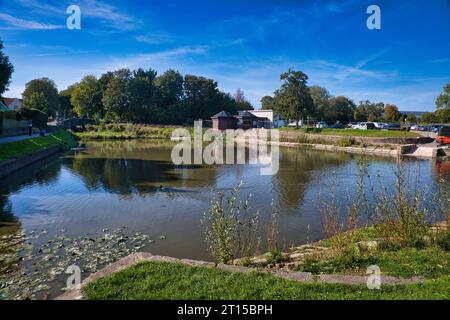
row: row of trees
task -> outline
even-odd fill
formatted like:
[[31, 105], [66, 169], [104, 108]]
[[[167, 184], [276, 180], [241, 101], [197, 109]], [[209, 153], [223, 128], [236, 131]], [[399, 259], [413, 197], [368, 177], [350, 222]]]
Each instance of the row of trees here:
[[[396, 122], [400, 121], [417, 122], [418, 120], [414, 114], [403, 115], [394, 104], [384, 104], [383, 102], [373, 103], [367, 100], [361, 102], [357, 105], [350, 99], [344, 96], [332, 96], [327, 89], [319, 86], [307, 87], [308, 76], [302, 72], [289, 69], [287, 73], [283, 73], [279, 78], [283, 82], [280, 88], [274, 92], [274, 96], [264, 96], [261, 100], [262, 109], [275, 109], [283, 118], [298, 121], [301, 119], [308, 117], [327, 122], [374, 121]], [[437, 99], [436, 104], [437, 108], [436, 112], [424, 114], [419, 121], [426, 123], [450, 123], [450, 84], [446, 84], [444, 91]]]
[[173, 124], [190, 122], [195, 119], [208, 119], [214, 114], [224, 110], [234, 114], [240, 110], [253, 109], [252, 105], [247, 101], [242, 90], [238, 89], [234, 96], [220, 91], [216, 81], [199, 76], [191, 75], [182, 76], [178, 71], [169, 70], [158, 76], [156, 71], [151, 69], [147, 70], [139, 69], [135, 70], [122, 69], [104, 74], [99, 78], [89, 74], [79, 82], [72, 85], [58, 93], [54, 82], [47, 78], [35, 79], [26, 84], [26, 88], [23, 94], [24, 107], [37, 108], [46, 112], [51, 116], [58, 114], [68, 116], [72, 115], [99, 120], [153, 123]]

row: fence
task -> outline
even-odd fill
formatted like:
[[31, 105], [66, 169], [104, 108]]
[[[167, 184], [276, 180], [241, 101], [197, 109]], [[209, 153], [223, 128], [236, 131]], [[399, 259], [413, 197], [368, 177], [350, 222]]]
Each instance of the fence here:
[[10, 136], [15, 135], [26, 134], [27, 132], [27, 124], [28, 124], [27, 120], [22, 120], [8, 119], [6, 118], [2, 119], [0, 118], [1, 123], [0, 128], [0, 136]]

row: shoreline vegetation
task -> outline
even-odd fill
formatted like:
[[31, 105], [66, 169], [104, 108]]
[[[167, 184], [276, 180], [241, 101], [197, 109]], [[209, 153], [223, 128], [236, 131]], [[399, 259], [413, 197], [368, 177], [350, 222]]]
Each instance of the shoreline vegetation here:
[[[287, 251], [278, 244], [278, 209], [273, 207], [271, 220], [267, 225], [265, 244], [269, 251], [262, 255], [256, 254], [262, 239], [257, 236], [258, 213], [248, 212], [250, 198], [239, 202], [240, 185], [227, 197], [221, 192], [212, 200], [210, 209], [204, 215], [202, 222], [207, 246], [217, 266], [224, 264], [254, 268], [261, 272], [229, 272], [212, 267], [187, 266], [174, 262], [143, 262], [108, 276], [93, 281], [82, 288], [86, 299], [294, 299], [450, 299], [450, 234], [449, 189], [444, 188], [431, 200], [423, 190], [400, 156], [396, 173], [397, 179], [392, 186], [384, 186], [380, 194], [371, 195], [376, 202], [373, 210], [369, 210], [369, 197], [363, 185], [368, 182], [367, 165], [362, 159], [358, 164], [358, 173], [353, 201], [343, 216], [334, 203], [334, 185], [324, 200], [322, 209], [325, 240], [291, 248]], [[369, 290], [364, 284], [346, 284], [318, 283], [318, 277], [336, 275], [365, 276], [370, 265], [379, 267], [382, 276], [393, 276], [405, 279], [423, 279], [418, 283], [388, 285], [381, 283], [381, 290]], [[275, 276], [276, 272], [293, 275], [306, 272], [313, 275], [312, 281], [302, 282], [283, 279]], [[195, 290], [184, 290], [187, 286]]]
[[14, 142], [6, 143], [0, 145], [0, 166], [8, 161], [19, 159], [23, 157], [31, 155], [36, 152], [52, 147], [59, 145], [64, 149], [68, 149], [76, 145], [76, 140], [74, 136], [69, 131], [62, 129], [58, 129], [57, 131], [46, 136], [38, 137]]

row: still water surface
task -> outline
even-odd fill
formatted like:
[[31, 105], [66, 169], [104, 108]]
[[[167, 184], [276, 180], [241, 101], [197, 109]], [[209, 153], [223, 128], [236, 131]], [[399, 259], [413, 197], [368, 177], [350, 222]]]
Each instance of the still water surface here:
[[[153, 253], [183, 258], [209, 259], [203, 240], [200, 218], [207, 209], [214, 194], [212, 190], [228, 192], [242, 181], [242, 196], [252, 195], [251, 210], [260, 210], [261, 226], [267, 225], [273, 202], [279, 207], [280, 214], [279, 229], [280, 242], [287, 246], [316, 240], [322, 237], [322, 209], [324, 200], [335, 180], [337, 204], [345, 211], [354, 195], [357, 174], [357, 156], [341, 153], [325, 152], [302, 148], [280, 148], [280, 170], [276, 176], [261, 176], [258, 165], [178, 166], [173, 165], [169, 156], [174, 143], [154, 141], [108, 141], [87, 143], [86, 150], [66, 154], [40, 162], [0, 180], [0, 236], [20, 229], [27, 230], [46, 229], [49, 235], [56, 234], [62, 229], [71, 237], [82, 236], [109, 228], [125, 227], [128, 233], [143, 232], [156, 240], [143, 249]], [[420, 169], [420, 183], [431, 191], [437, 188], [437, 181], [443, 178], [450, 183], [450, 169], [448, 165], [427, 161], [408, 161], [413, 173]], [[394, 180], [396, 165], [394, 159], [369, 157], [369, 174], [373, 180], [389, 184]], [[160, 190], [159, 185], [165, 186], [164, 190]], [[372, 188], [367, 187], [367, 192], [372, 192]], [[166, 238], [160, 241], [162, 234]]]

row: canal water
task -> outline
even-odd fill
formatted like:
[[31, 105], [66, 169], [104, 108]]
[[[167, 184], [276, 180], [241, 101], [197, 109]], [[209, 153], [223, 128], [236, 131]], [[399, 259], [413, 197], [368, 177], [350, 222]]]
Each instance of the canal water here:
[[[280, 168], [277, 175], [263, 177], [257, 164], [200, 166], [175, 166], [170, 159], [173, 142], [148, 140], [128, 141], [87, 142], [85, 150], [74, 151], [44, 160], [0, 180], [0, 237], [19, 231], [29, 234], [45, 233], [45, 237], [28, 238], [29, 245], [38, 246], [64, 231], [65, 236], [73, 238], [102, 233], [120, 228], [125, 235], [144, 234], [153, 239], [138, 249], [156, 254], [195, 259], [210, 259], [205, 246], [200, 221], [203, 213], [208, 210], [211, 200], [216, 192], [229, 192], [242, 181], [241, 194], [243, 198], [251, 195], [249, 211], [259, 212], [262, 229], [267, 226], [273, 205], [279, 209], [279, 242], [286, 247], [317, 240], [323, 237], [323, 209], [331, 190], [334, 190], [336, 203], [343, 215], [348, 209], [354, 196], [358, 174], [358, 160], [362, 157], [343, 153], [316, 151], [306, 148], [280, 148]], [[429, 160], [408, 160], [407, 165], [410, 175], [432, 195], [440, 188], [448, 188], [450, 180], [450, 169], [448, 162], [442, 164]], [[368, 195], [375, 193], [383, 186], [394, 185], [397, 165], [394, 158], [366, 157], [369, 178], [366, 178], [365, 188]]]

